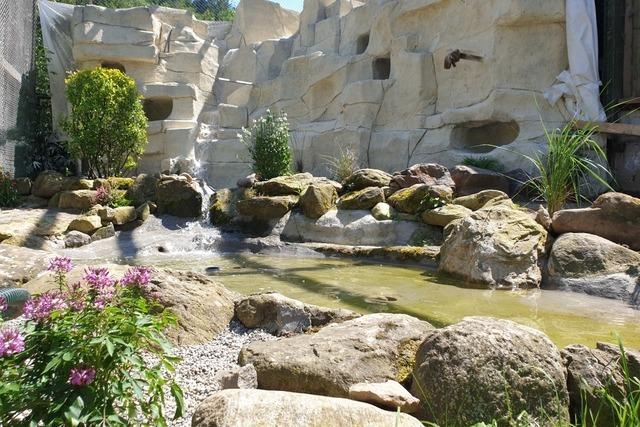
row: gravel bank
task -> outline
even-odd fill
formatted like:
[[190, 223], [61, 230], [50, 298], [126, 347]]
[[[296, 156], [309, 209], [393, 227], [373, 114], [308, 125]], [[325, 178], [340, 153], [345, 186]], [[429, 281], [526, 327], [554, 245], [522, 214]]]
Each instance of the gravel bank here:
[[[183, 389], [185, 396], [185, 416], [178, 420], [169, 422], [170, 427], [191, 427], [191, 418], [199, 403], [218, 389], [217, 376], [221, 373], [237, 366], [238, 355], [243, 345], [255, 341], [273, 340], [275, 337], [261, 330], [247, 329], [238, 322], [232, 322], [229, 328], [221, 333], [209, 343], [198, 345], [178, 347], [174, 348], [174, 354], [182, 358], [182, 362], [176, 367], [176, 380]], [[167, 400], [167, 409], [166, 414], [170, 417], [175, 409], [172, 399]]]

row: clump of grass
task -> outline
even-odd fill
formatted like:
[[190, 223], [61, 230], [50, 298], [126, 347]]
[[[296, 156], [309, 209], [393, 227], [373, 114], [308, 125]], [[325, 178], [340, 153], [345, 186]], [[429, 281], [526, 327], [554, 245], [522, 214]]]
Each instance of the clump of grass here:
[[338, 156], [337, 157], [327, 156], [323, 156], [332, 178], [333, 179], [339, 182], [343, 181], [357, 170], [360, 169], [360, 162], [358, 154], [352, 147], [342, 147]]
[[498, 160], [492, 157], [488, 156], [481, 156], [479, 157], [465, 157], [462, 163], [463, 165], [475, 167], [493, 171], [498, 172], [504, 172], [505, 168], [503, 164]]

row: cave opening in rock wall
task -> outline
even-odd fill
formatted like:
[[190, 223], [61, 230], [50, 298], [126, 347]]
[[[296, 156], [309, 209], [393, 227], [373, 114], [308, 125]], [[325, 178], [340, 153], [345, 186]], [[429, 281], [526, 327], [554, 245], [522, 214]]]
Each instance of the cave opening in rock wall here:
[[484, 122], [469, 122], [457, 125], [452, 130], [450, 136], [450, 147], [457, 149], [461, 149], [479, 153], [486, 153], [491, 151], [497, 146], [503, 146], [511, 143], [518, 138], [520, 130], [518, 123], [514, 121], [506, 122], [494, 121]]
[[369, 44], [369, 33], [361, 35], [357, 38], [356, 45], [356, 54], [361, 54], [365, 52]]
[[126, 70], [123, 64], [116, 62], [106, 61], [101, 63], [101, 67], [103, 68], [112, 69], [116, 69], [126, 74]]
[[390, 77], [391, 65], [389, 56], [388, 57], [374, 59], [372, 66], [373, 68], [373, 80], [385, 80]]
[[173, 107], [173, 100], [169, 97], [154, 97], [150, 98], [143, 99], [143, 108], [146, 116], [149, 121], [155, 121], [167, 119], [171, 115]]

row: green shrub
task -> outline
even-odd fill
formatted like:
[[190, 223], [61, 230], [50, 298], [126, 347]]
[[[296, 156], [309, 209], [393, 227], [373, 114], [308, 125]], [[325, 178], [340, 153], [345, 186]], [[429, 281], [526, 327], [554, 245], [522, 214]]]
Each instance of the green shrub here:
[[[175, 323], [175, 317], [152, 300], [145, 297], [151, 271], [143, 267], [133, 267], [117, 282], [105, 268], [89, 268], [85, 271], [84, 284], [68, 284], [65, 277], [72, 267], [69, 258], [54, 258], [50, 266], [59, 288], [28, 300], [24, 308], [25, 324], [19, 329], [3, 326], [0, 318], [0, 426], [30, 425], [37, 426], [142, 425], [165, 426], [165, 392], [172, 395], [177, 407], [175, 418], [183, 413], [183, 396], [180, 388], [171, 377], [177, 359], [168, 355], [169, 345], [163, 334], [164, 328]], [[6, 301], [0, 301], [0, 311], [6, 308]]]
[[447, 202], [438, 196], [430, 194], [421, 200], [419, 205], [418, 212], [422, 212], [428, 210], [432, 210], [444, 206]]
[[95, 197], [95, 203], [106, 206], [114, 208], [126, 206], [132, 206], [133, 202], [126, 198], [126, 191], [124, 190], [114, 189], [106, 186], [102, 186], [97, 189]]
[[66, 79], [66, 92], [71, 108], [71, 115], [61, 121], [61, 128], [68, 133], [70, 139], [66, 143], [66, 149], [73, 156], [83, 159], [87, 164], [91, 176], [102, 177], [122, 175], [125, 170], [134, 166], [138, 158], [143, 152], [146, 142], [146, 130], [147, 122], [135, 83], [132, 79], [118, 70], [103, 68], [75, 72]]
[[498, 160], [489, 156], [481, 156], [479, 157], [464, 157], [462, 164], [465, 165], [480, 168], [497, 172], [504, 172], [505, 168], [503, 164]]
[[283, 113], [279, 115], [273, 113], [268, 109], [265, 115], [258, 120], [254, 120], [252, 124], [248, 129], [244, 129], [243, 137], [243, 141], [247, 146], [253, 160], [253, 169], [260, 180], [267, 180], [279, 176], [290, 174], [291, 170], [292, 154], [289, 144], [289, 126], [286, 115]]
[[341, 147], [338, 157], [324, 156], [327, 165], [332, 178], [338, 182], [342, 182], [360, 168], [360, 163], [358, 153], [351, 147]]
[[0, 207], [13, 207], [17, 205], [20, 198], [14, 183], [11, 178], [9, 174], [5, 172], [0, 167]]

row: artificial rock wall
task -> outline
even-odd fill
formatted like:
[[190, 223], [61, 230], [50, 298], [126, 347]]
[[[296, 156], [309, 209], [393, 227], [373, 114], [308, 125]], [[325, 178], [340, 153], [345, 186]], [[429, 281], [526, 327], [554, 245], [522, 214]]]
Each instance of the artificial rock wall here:
[[[140, 165], [141, 171], [154, 172], [171, 167], [176, 158], [188, 159], [199, 166], [198, 170], [215, 188], [229, 185], [251, 170], [248, 155], [240, 139], [241, 128], [268, 109], [287, 112], [291, 124], [296, 166], [316, 174], [327, 174], [328, 159], [349, 148], [358, 153], [362, 165], [392, 171], [420, 162], [437, 162], [449, 166], [475, 155], [493, 155], [511, 169], [523, 165], [522, 158], [512, 151], [529, 152], [544, 147], [541, 117], [550, 127], [564, 121], [561, 113], [547, 104], [542, 95], [567, 66], [564, 0], [376, 0], [363, 3], [356, 0], [306, 0], [300, 15], [265, 0], [240, 0], [234, 24], [205, 22], [194, 19], [188, 12], [162, 8], [105, 9], [93, 6], [77, 6], [73, 15], [73, 56], [77, 67], [112, 66], [121, 68], [138, 82], [150, 120], [149, 144]], [[469, 57], [445, 70], [445, 58], [456, 49]], [[504, 146], [504, 151], [487, 145]]]

